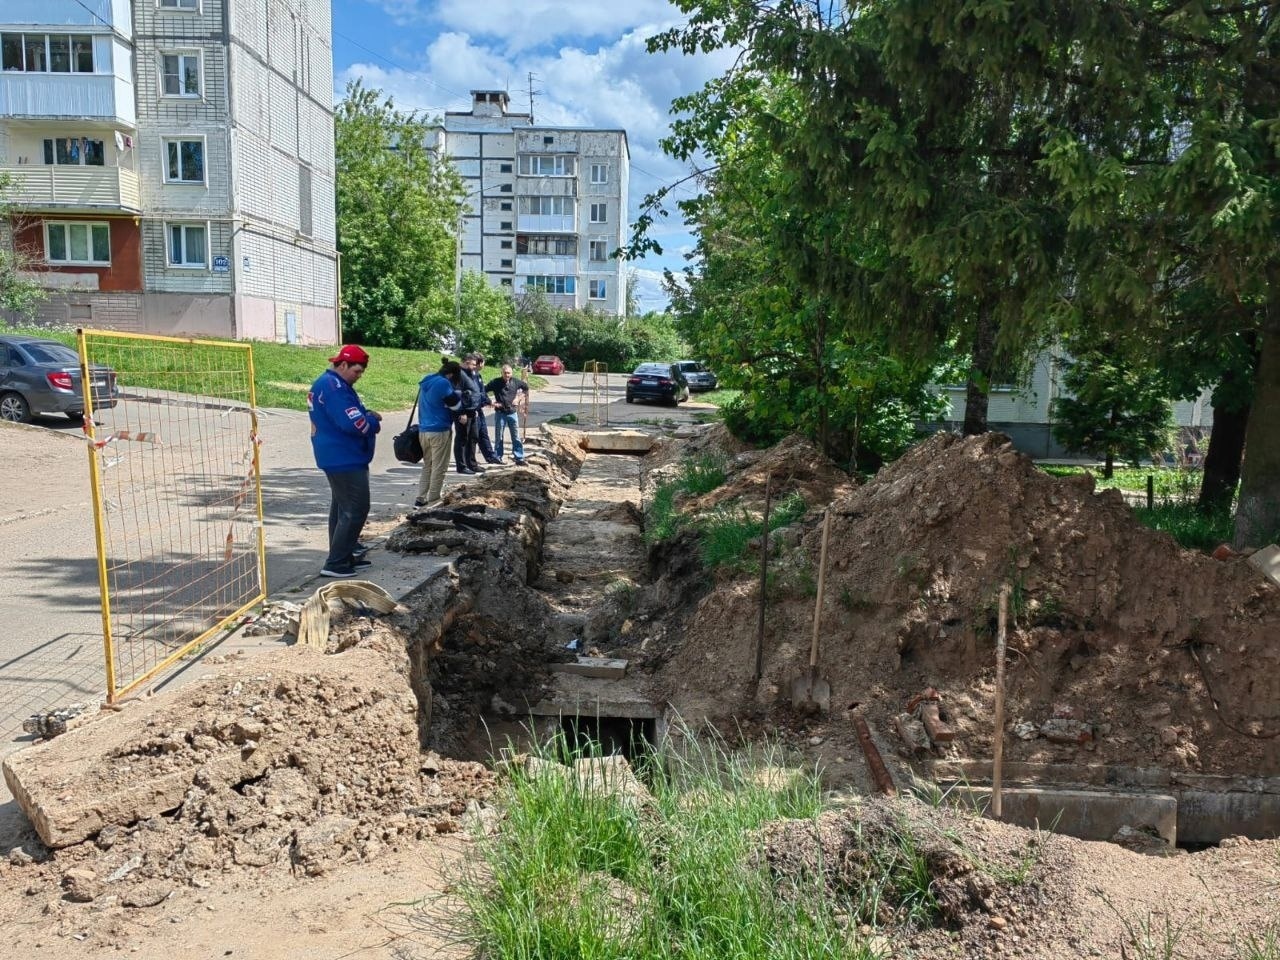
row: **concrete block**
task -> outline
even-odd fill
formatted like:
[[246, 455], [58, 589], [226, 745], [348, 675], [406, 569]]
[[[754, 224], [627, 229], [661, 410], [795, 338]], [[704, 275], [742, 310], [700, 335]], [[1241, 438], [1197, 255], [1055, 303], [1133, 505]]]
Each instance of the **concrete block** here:
[[1248, 558], [1248, 562], [1274, 582], [1280, 585], [1280, 547], [1275, 544], [1271, 544], [1255, 552]]
[[528, 709], [532, 716], [574, 716], [604, 718], [641, 719], [657, 719], [662, 712], [650, 702], [623, 698], [613, 699], [604, 696], [593, 699], [571, 700], [560, 698], [541, 700]]
[[556, 663], [551, 666], [552, 671], [590, 677], [610, 679], [619, 679], [625, 676], [629, 664], [628, 660], [598, 657], [579, 656], [575, 662]]
[[1240, 791], [1222, 792], [1186, 789], [1180, 792], [1177, 819], [1178, 838], [1182, 843], [1197, 844], [1216, 843], [1226, 837], [1239, 836], [1257, 840], [1280, 838], [1280, 793], [1252, 793]]
[[655, 439], [650, 435], [636, 430], [612, 430], [610, 431], [591, 431], [584, 433], [581, 443], [586, 450], [593, 453], [612, 453], [643, 454], [648, 453]]
[[[1122, 827], [1151, 828], [1172, 847], [1178, 841], [1178, 800], [1170, 794], [1017, 787], [1002, 790], [1002, 821], [1030, 828], [1036, 827], [1085, 840], [1108, 841]], [[975, 804], [989, 808], [991, 791], [988, 787], [960, 787], [954, 794], [960, 803]]]

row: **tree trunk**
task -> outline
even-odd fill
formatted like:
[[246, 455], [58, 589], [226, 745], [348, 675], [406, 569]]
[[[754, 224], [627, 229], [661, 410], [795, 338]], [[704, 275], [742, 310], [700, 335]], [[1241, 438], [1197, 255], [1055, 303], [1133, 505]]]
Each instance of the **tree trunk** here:
[[1246, 442], [1240, 499], [1235, 521], [1233, 544], [1237, 549], [1249, 546], [1262, 546], [1280, 536], [1280, 284], [1273, 282], [1271, 291], [1270, 322], [1261, 337], [1261, 350], [1255, 384], [1254, 398], [1246, 429]]
[[1199, 510], [1204, 513], [1215, 513], [1228, 509], [1240, 477], [1246, 430], [1250, 415], [1250, 405], [1237, 410], [1213, 408], [1213, 426], [1203, 464], [1203, 474], [1198, 503]]
[[1107, 450], [1104, 461], [1104, 466], [1103, 479], [1112, 479], [1114, 472], [1114, 455], [1111, 450]]
[[966, 387], [966, 401], [965, 416], [962, 431], [966, 437], [988, 432], [988, 403], [995, 362], [997, 330], [997, 324], [992, 310], [988, 304], [981, 304], [979, 308], [971, 355], [971, 367]]

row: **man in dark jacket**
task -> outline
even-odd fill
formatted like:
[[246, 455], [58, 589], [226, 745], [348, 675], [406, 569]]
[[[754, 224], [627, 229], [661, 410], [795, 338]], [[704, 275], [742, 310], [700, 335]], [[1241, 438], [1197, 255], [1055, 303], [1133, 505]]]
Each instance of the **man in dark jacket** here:
[[484, 401], [483, 385], [475, 375], [476, 363], [475, 354], [463, 358], [461, 375], [458, 391], [460, 395], [459, 411], [455, 424], [454, 449], [455, 468], [458, 473], [468, 475], [486, 472], [477, 464], [476, 455], [478, 413]]
[[482, 390], [481, 408], [477, 411], [476, 422], [477, 440], [480, 452], [487, 464], [502, 464], [501, 454], [496, 454], [489, 435], [484, 407], [491, 404], [486, 390], [483, 370], [485, 363], [485, 358], [482, 354], [476, 353], [474, 375]]
[[370, 499], [368, 466], [374, 455], [375, 439], [380, 429], [381, 415], [365, 408], [353, 387], [367, 367], [369, 356], [360, 346], [345, 345], [330, 360], [331, 365], [313, 384], [308, 394], [308, 403], [313, 451], [317, 465], [325, 474], [331, 490], [331, 504], [329, 516], [329, 553], [321, 572], [324, 577], [347, 578], [355, 576], [357, 567], [369, 565], [358, 548], [358, 538], [369, 513]]

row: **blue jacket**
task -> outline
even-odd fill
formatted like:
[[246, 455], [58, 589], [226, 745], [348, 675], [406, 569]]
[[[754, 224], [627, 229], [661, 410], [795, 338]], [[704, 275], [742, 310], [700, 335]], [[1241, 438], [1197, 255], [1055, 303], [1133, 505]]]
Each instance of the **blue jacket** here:
[[317, 466], [326, 471], [341, 472], [366, 468], [374, 456], [375, 438], [380, 429], [380, 422], [369, 414], [353, 388], [329, 368], [317, 378], [308, 394], [308, 409], [311, 422], [311, 438]]
[[451, 430], [453, 417], [452, 409], [458, 406], [460, 398], [452, 383], [442, 375], [437, 373], [428, 375], [421, 380], [418, 398], [419, 431], [436, 433]]

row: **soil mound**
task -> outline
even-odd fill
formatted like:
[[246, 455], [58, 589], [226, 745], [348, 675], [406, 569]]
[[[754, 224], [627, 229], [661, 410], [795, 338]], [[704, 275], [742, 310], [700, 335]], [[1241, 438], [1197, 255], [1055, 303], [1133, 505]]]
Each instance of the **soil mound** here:
[[[977, 437], [933, 436], [860, 488], [839, 490], [834, 502], [819, 664], [831, 682], [833, 711], [857, 702], [888, 729], [909, 698], [932, 686], [941, 691], [942, 714], [957, 730], [952, 756], [990, 757], [997, 598], [1002, 584], [1011, 586], [1007, 712], [1010, 728], [1019, 732], [1005, 753], [1013, 760], [1174, 766], [1208, 772], [1275, 773], [1280, 733], [1280, 589], [1243, 561], [1220, 562], [1180, 548], [1169, 536], [1142, 527], [1116, 491], [1094, 494], [1091, 478], [1057, 479], [1040, 471], [1000, 434]], [[771, 566], [776, 584], [769, 599], [763, 684], [750, 682], [759, 591], [746, 576], [718, 585], [695, 606], [685, 624], [682, 647], [659, 672], [660, 691], [689, 717], [724, 718], [776, 707], [807, 659], [820, 532], [816, 511], [794, 550], [782, 540]]]

